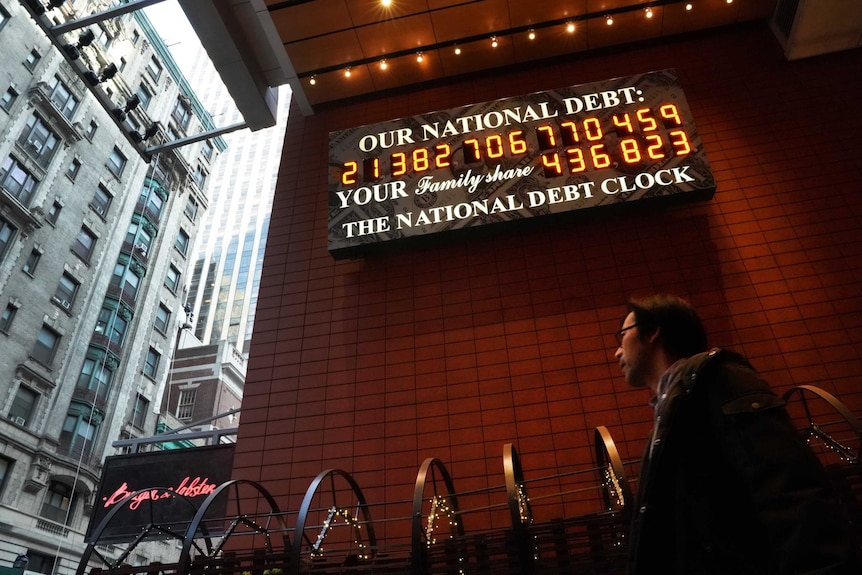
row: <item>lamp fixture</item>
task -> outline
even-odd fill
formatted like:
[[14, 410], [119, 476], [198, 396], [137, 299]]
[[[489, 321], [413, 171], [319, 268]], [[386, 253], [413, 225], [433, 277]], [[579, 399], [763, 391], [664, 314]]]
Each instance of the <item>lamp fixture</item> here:
[[498, 45], [497, 37], [495, 36], [491, 36], [491, 46], [495, 49]]
[[351, 77], [352, 73], [351, 69], [349, 66], [345, 68], [344, 72], [344, 76], [348, 78]]
[[574, 33], [575, 31], [575, 24], [573, 21], [569, 21], [566, 26], [566, 31], [569, 33]]
[[531, 29], [529, 30], [528, 31], [528, 38], [531, 40], [535, 40], [536, 36], [536, 34], [535, 30]]
[[40, 16], [44, 15], [46, 11], [51, 9], [58, 8], [66, 1], [64, 0], [49, 0], [47, 7], [38, 0], [26, 0], [26, 3], [31, 9], [36, 16]]
[[424, 55], [422, 51], [418, 51], [416, 57], [416, 61], [420, 63], [423, 62], [424, 58]]
[[388, 67], [388, 63], [386, 59], [384, 58], [385, 59], [381, 59], [380, 62], [379, 66], [381, 70], [386, 70]]
[[159, 130], [159, 126], [157, 122], [152, 124], [148, 127], [142, 133], [135, 131], [130, 132], [129, 134], [136, 143], [140, 143], [144, 141], [149, 140], [157, 134]]
[[84, 78], [91, 86], [95, 86], [113, 78], [119, 70], [116, 65], [110, 62], [102, 71], [100, 75], [97, 75], [93, 70], [87, 70], [82, 74]]
[[646, 18], [652, 18], [653, 16], [652, 8], [651, 7], [647, 7], [646, 9], [645, 7], [645, 12]]
[[614, 21], [612, 16], [610, 15], [608, 15], [606, 19], [606, 24], [609, 26], [613, 25]]
[[456, 55], [460, 55], [462, 52], [460, 46], [455, 45], [454, 50], [454, 54]]
[[692, 3], [687, 3], [685, 6], [685, 10], [687, 11], [691, 11], [693, 8], [693, 7]]
[[129, 112], [137, 108], [140, 104], [140, 99], [138, 95], [134, 94], [127, 100], [126, 105], [122, 108], [116, 108], [112, 110], [112, 114], [116, 117], [119, 122], [124, 122]]
[[80, 35], [77, 44], [64, 44], [63, 49], [72, 60], [76, 60], [80, 58], [82, 48], [91, 45], [95, 39], [95, 35], [91, 29], [87, 29]]
[[316, 75], [312, 75], [309, 80], [309, 84], [313, 86], [314, 85], [316, 85]]

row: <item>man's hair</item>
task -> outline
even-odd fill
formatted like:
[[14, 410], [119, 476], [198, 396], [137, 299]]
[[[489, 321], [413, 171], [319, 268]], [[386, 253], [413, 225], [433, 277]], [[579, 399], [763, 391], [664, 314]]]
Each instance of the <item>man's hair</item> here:
[[705, 330], [697, 313], [687, 301], [679, 297], [667, 294], [657, 294], [651, 296], [630, 299], [627, 303], [628, 312], [634, 313], [634, 320], [637, 324], [640, 337], [645, 338], [659, 331], [659, 341], [668, 354], [678, 359], [691, 356], [707, 350], [707, 339]]

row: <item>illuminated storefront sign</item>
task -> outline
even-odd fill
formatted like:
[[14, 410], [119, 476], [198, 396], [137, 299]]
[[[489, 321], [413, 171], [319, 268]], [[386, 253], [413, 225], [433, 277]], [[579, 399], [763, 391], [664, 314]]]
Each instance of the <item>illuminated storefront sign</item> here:
[[[139, 535], [144, 527], [152, 523], [177, 526], [190, 521], [206, 498], [222, 484], [230, 479], [234, 449], [234, 445], [222, 445], [107, 457], [86, 538], [89, 543], [100, 523], [115, 508], [119, 508], [100, 538], [100, 542], [132, 540]], [[223, 517], [226, 509], [227, 495], [215, 498], [205, 517]]]
[[545, 215], [570, 213], [589, 208], [619, 205], [652, 198], [709, 199], [715, 191], [715, 182], [679, 81], [673, 69], [644, 74], [477, 104], [330, 133], [329, 160], [329, 248], [335, 257], [349, 256], [384, 242]]

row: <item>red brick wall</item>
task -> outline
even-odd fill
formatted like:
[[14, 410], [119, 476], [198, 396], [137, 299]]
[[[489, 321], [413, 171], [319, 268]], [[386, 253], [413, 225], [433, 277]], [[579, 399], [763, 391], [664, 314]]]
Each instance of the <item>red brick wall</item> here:
[[[862, 414], [862, 225], [862, 106], [861, 50], [788, 63], [768, 29], [757, 25], [593, 55], [576, 55], [567, 61], [511, 73], [496, 73], [386, 98], [349, 105], [303, 118], [295, 108], [290, 118], [268, 240], [233, 476], [261, 481], [285, 509], [296, 511], [313, 476], [331, 466], [351, 473], [371, 502], [409, 500], [420, 463], [436, 456], [449, 468], [459, 492], [503, 485], [502, 450], [505, 442], [517, 445], [528, 480], [592, 468], [593, 427], [607, 425], [626, 460], [636, 460], [651, 424], [646, 392], [626, 389], [613, 359], [614, 337], [626, 297], [634, 293], [669, 291], [689, 298], [701, 312], [714, 344], [743, 351], [779, 391], [798, 384], [815, 384], [839, 396], [856, 414]], [[465, 238], [459, 245], [421, 248], [354, 261], [334, 261], [327, 252], [327, 132], [463, 104], [670, 67], [677, 68], [719, 187], [712, 201], [530, 230], [501, 228], [493, 237]], [[540, 511], [548, 517], [597, 510], [597, 491], [588, 491]], [[505, 523], [505, 512], [476, 518], [467, 529]], [[581, 480], [556, 479], [557, 488], [597, 482], [589, 472]], [[485, 505], [505, 504], [505, 497], [485, 494]]]

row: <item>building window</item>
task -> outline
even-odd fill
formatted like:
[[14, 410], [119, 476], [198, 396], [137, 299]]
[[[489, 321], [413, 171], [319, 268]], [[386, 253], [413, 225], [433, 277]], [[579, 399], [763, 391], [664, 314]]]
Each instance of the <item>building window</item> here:
[[51, 91], [49, 95], [49, 99], [66, 118], [70, 120], [72, 119], [80, 103], [80, 102], [72, 93], [66, 84], [56, 75], [53, 79], [50, 87]]
[[4, 93], [0, 99], [0, 108], [8, 112], [11, 108], [17, 99], [19, 94], [13, 87], [9, 87]]
[[[11, 17], [7, 10], [0, 4], [0, 30], [7, 24]], [[0, 479], [0, 487], [2, 487], [2, 479]]]
[[156, 311], [156, 315], [154, 323], [154, 327], [162, 334], [167, 334], [169, 328], [171, 313], [169, 309], [162, 304], [161, 303]]
[[22, 133], [19, 142], [25, 149], [29, 155], [35, 159], [40, 165], [45, 166], [49, 163], [55, 152], [58, 146], [60, 139], [39, 116], [34, 114], [28, 119], [25, 130]]
[[98, 28], [98, 32], [96, 36], [96, 41], [106, 50], [109, 48], [113, 41], [112, 35], [108, 32], [106, 28], [99, 24]]
[[181, 420], [189, 419], [192, 417], [195, 402], [196, 390], [182, 390], [179, 396], [176, 417]]
[[148, 62], [146, 68], [147, 72], [154, 81], [158, 81], [162, 73], [163, 68], [161, 64], [154, 55], [152, 56]]
[[116, 263], [113, 275], [110, 281], [110, 286], [121, 291], [123, 299], [130, 302], [135, 302], [140, 285], [141, 279], [129, 266], [127, 262], [121, 262]]
[[25, 263], [22, 269], [26, 273], [32, 277], [38, 265], [41, 258], [42, 253], [37, 249], [32, 250]]
[[33, 71], [38, 63], [41, 59], [41, 55], [36, 49], [32, 49], [26, 58], [24, 62], [25, 67], [32, 71]]
[[176, 122], [178, 126], [185, 130], [188, 128], [191, 118], [191, 108], [182, 97], [178, 99], [172, 112], [172, 117]]
[[42, 517], [58, 523], [66, 524], [70, 509], [72, 496], [72, 492], [71, 487], [63, 483], [56, 481], [51, 481], [44, 498], [40, 513]]
[[78, 457], [90, 455], [95, 437], [98, 429], [84, 416], [73, 413], [69, 413], [67, 416], [60, 434], [60, 448], [69, 455]]
[[39, 394], [31, 389], [23, 385], [19, 385], [8, 414], [8, 418], [15, 423], [22, 426], [26, 426], [30, 421], [34, 413], [39, 396]]
[[0, 216], [0, 262], [2, 262], [16, 236], [17, 228]]
[[214, 146], [211, 141], [208, 140], [204, 142], [203, 151], [203, 155], [208, 161], [212, 160], [214, 152]]
[[91, 120], [84, 135], [87, 140], [92, 141], [98, 129], [98, 124], [95, 120]]
[[189, 194], [184, 211], [185, 215], [192, 221], [195, 222], [199, 206], [195, 199]]
[[0, 332], [8, 334], [11, 328], [15, 316], [17, 312], [17, 307], [11, 303], [9, 303], [4, 310], [0, 316]]
[[166, 274], [165, 282], [165, 286], [173, 293], [177, 293], [179, 288], [180, 278], [180, 272], [172, 265], [170, 265]]
[[106, 400], [112, 381], [113, 375], [113, 371], [106, 366], [104, 362], [88, 357], [85, 360], [77, 382], [77, 388], [90, 390], [94, 393], [96, 398]]
[[122, 347], [125, 335], [128, 325], [128, 321], [124, 318], [122, 314], [118, 313], [118, 309], [109, 307], [103, 307], [100, 311], [95, 328], [96, 333], [105, 335], [110, 341], [118, 346]]
[[184, 255], [187, 254], [190, 242], [190, 238], [187, 232], [181, 228], [178, 233], [177, 237], [175, 241], [175, 247], [178, 251]]
[[107, 165], [110, 172], [119, 179], [122, 174], [128, 159], [123, 155], [117, 147], [114, 147], [109, 157]]
[[61, 307], [66, 310], [70, 310], [75, 300], [80, 283], [65, 271], [61, 277], [54, 295], [53, 299], [60, 304]]
[[95, 247], [96, 240], [96, 236], [85, 227], [82, 227], [71, 249], [80, 259], [86, 263], [89, 263]]
[[10, 460], [0, 457], [0, 495], [2, 495], [4, 489], [6, 484], [6, 480], [10, 475], [10, 471], [12, 464]]
[[145, 216], [154, 223], [159, 223], [165, 200], [160, 194], [155, 185], [145, 185], [142, 189], [139, 199], [139, 203], [143, 204]]
[[152, 348], [149, 348], [145, 361], [143, 372], [148, 377], [155, 379], [156, 374], [161, 357], [161, 356], [157, 351]]
[[45, 366], [49, 366], [53, 360], [60, 343], [61, 336], [54, 330], [48, 326], [43, 324], [43, 325], [37, 336], [36, 342], [31, 353], [32, 358]]
[[4, 161], [0, 173], [0, 185], [10, 194], [26, 207], [28, 207], [31, 198], [37, 186], [38, 182], [34, 177], [18, 160], [9, 155]]
[[137, 30], [133, 30], [132, 32], [131, 43], [136, 46], [140, 38], [140, 34]]
[[132, 424], [137, 428], [143, 430], [145, 424], [150, 402], [146, 398], [137, 393], [133, 409], [132, 420]]
[[51, 224], [55, 226], [58, 219], [63, 206], [58, 202], [54, 201], [48, 211], [46, 215], [46, 220]]
[[138, 88], [136, 94], [139, 98], [140, 104], [141, 109], [146, 109], [150, 103], [153, 96], [152, 91], [143, 83], [141, 83]]
[[104, 218], [108, 211], [112, 202], [113, 197], [110, 193], [104, 186], [99, 184], [90, 205], [100, 216]]
[[69, 166], [66, 174], [69, 179], [74, 182], [80, 170], [81, 166], [81, 162], [77, 159], [73, 159]]
[[203, 190], [206, 184], [207, 174], [201, 165], [197, 165], [193, 178], [199, 189]]

